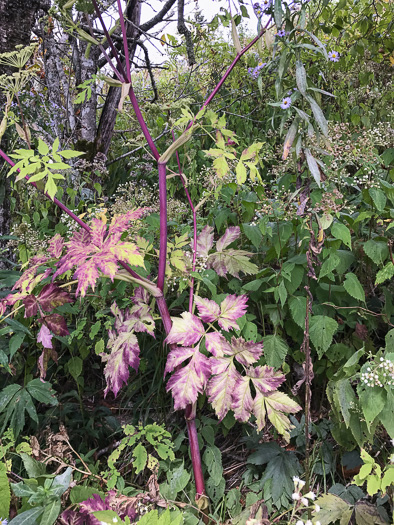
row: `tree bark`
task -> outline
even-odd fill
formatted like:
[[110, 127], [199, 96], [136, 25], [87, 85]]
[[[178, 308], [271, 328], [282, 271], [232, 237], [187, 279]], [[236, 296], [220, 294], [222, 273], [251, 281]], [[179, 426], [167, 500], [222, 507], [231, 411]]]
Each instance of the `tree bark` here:
[[[30, 42], [32, 30], [38, 10], [44, 8], [49, 8], [49, 0], [0, 0], [0, 53], [13, 51], [17, 45], [27, 46]], [[6, 175], [8, 170], [3, 168], [3, 163], [0, 163], [0, 237], [10, 233], [10, 224], [11, 220], [10, 207], [10, 182]], [[2, 110], [5, 101], [4, 97], [0, 92], [0, 121], [2, 118]], [[0, 254], [8, 241], [0, 239]], [[0, 66], [0, 74], [10, 73], [10, 71]], [[7, 264], [0, 260], [0, 269], [6, 268]], [[6, 147], [6, 135], [3, 138], [3, 148]]]
[[[121, 95], [121, 88], [110, 87], [106, 99], [100, 118], [97, 132], [96, 145], [96, 151], [101, 152], [107, 155], [110, 145], [115, 125], [117, 114], [117, 110]], [[140, 26], [141, 10], [141, 4], [140, 0], [131, 0], [125, 13], [126, 19], [130, 20], [133, 24], [127, 24], [127, 37], [136, 40], [140, 34], [138, 30], [135, 26]], [[130, 58], [130, 62], [132, 62], [136, 48], [136, 44], [132, 43], [129, 48]], [[125, 61], [122, 60], [123, 67], [125, 67]]]

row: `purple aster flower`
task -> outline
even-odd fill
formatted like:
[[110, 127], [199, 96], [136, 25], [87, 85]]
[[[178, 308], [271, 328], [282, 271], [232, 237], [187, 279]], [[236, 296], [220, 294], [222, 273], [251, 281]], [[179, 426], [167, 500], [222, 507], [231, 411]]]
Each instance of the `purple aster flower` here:
[[279, 106], [283, 109], [286, 109], [290, 107], [291, 105], [291, 98], [289, 97], [285, 97], [282, 101], [281, 106]]
[[8, 520], [6, 519], [0, 518], [0, 525], [8, 525]]
[[329, 60], [335, 62], [339, 61], [339, 53], [335, 51], [330, 51], [328, 54]]
[[277, 32], [276, 36], [279, 37], [284, 37], [288, 34], [287, 33], [285, 30], [281, 30]]
[[271, 6], [272, 2], [272, 0], [262, 0], [261, 5], [261, 9], [265, 10], [264, 11], [268, 10]]

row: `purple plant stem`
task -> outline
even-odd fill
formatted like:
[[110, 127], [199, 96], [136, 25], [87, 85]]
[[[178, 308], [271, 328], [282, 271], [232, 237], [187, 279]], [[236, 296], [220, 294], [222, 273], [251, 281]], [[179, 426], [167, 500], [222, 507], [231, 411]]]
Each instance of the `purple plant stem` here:
[[[53, 202], [68, 215], [84, 229], [90, 233], [91, 229], [89, 226], [76, 215], [66, 206], [62, 202], [55, 198], [54, 197]], [[118, 261], [121, 266], [126, 270], [135, 278], [141, 279], [139, 278], [141, 277], [126, 264], [120, 261]], [[0, 148], [0, 155], [6, 162], [12, 166], [16, 165]], [[48, 199], [52, 200], [46, 192], [42, 192]], [[31, 181], [31, 183], [37, 190], [37, 184]], [[25, 176], [25, 180], [29, 181], [29, 176]]]
[[158, 163], [159, 185], [160, 220], [160, 248], [159, 253], [158, 276], [157, 285], [159, 289], [163, 291], [164, 287], [167, 253], [167, 238], [168, 234], [167, 229], [167, 200], [166, 177], [166, 164]]
[[136, 96], [132, 87], [130, 87], [129, 92], [129, 97], [131, 102], [139, 124], [146, 140], [153, 155], [157, 162], [159, 160], [160, 156], [152, 137], [149, 131], [146, 123], [141, 112]]
[[196, 488], [196, 500], [198, 500], [201, 496], [206, 495], [204, 479], [201, 461], [201, 457], [198, 440], [198, 435], [195, 421], [196, 413], [196, 404], [188, 406], [185, 411], [185, 417], [187, 425], [192, 464]]
[[129, 84], [131, 82], [130, 59], [127, 40], [127, 36], [124, 18], [121, 5], [120, 0], [117, 0], [118, 9], [121, 28], [123, 39], [125, 57], [126, 65], [126, 78]]
[[98, 5], [96, 0], [92, 0], [93, 5], [97, 15], [99, 19], [105, 35], [107, 39], [108, 43], [111, 48], [113, 54], [116, 59], [118, 65], [119, 71], [125, 81], [128, 77], [126, 76], [119, 56], [116, 48], [112, 40], [104, 22]]
[[[192, 270], [194, 273], [196, 266], [196, 258], [197, 236], [197, 227], [196, 212], [188, 190], [186, 184], [182, 175], [182, 171], [178, 151], [176, 151], [176, 155], [178, 166], [179, 173], [182, 184], [190, 206], [193, 216], [193, 249]], [[189, 305], [189, 312], [192, 312], [193, 305], [194, 287], [194, 277], [192, 277], [190, 286]], [[173, 130], [172, 133], [173, 139], [175, 142], [175, 136]]]

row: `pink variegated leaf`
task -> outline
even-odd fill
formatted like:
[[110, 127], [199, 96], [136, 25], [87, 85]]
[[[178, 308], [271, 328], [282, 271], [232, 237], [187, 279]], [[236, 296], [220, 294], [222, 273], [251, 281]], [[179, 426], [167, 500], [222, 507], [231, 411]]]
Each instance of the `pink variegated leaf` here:
[[132, 302], [135, 304], [143, 303], [148, 304], [150, 299], [150, 297], [149, 293], [144, 287], [140, 286], [136, 288], [134, 292], [134, 296], [132, 298]]
[[218, 240], [216, 244], [216, 248], [218, 252], [222, 252], [225, 248], [240, 237], [240, 228], [237, 226], [233, 226], [235, 227], [231, 227], [227, 228], [223, 236]]
[[218, 304], [214, 301], [199, 297], [200, 296], [195, 296], [195, 303], [199, 312], [199, 317], [205, 322], [214, 322], [218, 317], [220, 313], [220, 309]]
[[209, 381], [207, 387], [207, 392], [209, 401], [214, 409], [219, 420], [222, 420], [230, 409], [232, 402], [232, 396], [236, 383], [241, 376], [236, 369], [232, 360], [225, 358], [221, 358], [219, 359], [211, 359], [211, 371], [214, 375]]
[[154, 333], [155, 325], [152, 315], [150, 306], [142, 303], [138, 303], [140, 304], [135, 305], [129, 310], [127, 312], [125, 318], [125, 323], [131, 330], [131, 328], [136, 332], [145, 332], [149, 334], [153, 337], [155, 337]]
[[26, 293], [21, 293], [17, 292], [17, 293], [7, 295], [4, 300], [8, 306], [13, 306], [17, 301], [22, 300], [28, 296]]
[[52, 338], [53, 336], [48, 328], [45, 324], [42, 324], [41, 328], [38, 334], [37, 341], [37, 342], [41, 343], [45, 347], [43, 348], [51, 349], [53, 348], [52, 343]]
[[119, 242], [119, 243], [109, 248], [114, 257], [120, 261], [127, 263], [133, 266], [137, 266], [144, 267], [144, 261], [142, 256], [140, 255], [138, 247], [133, 243]]
[[37, 364], [40, 371], [40, 379], [43, 380], [45, 379], [48, 365], [50, 359], [51, 359], [57, 363], [58, 354], [57, 353], [54, 349], [45, 347], [44, 348], [41, 354], [38, 359], [38, 363]]
[[249, 381], [250, 383], [250, 378], [248, 377], [239, 376], [237, 380], [233, 391], [231, 407], [234, 412], [234, 415], [237, 420], [244, 422], [248, 420], [250, 416], [253, 406], [253, 400], [251, 395]]
[[197, 400], [198, 394], [202, 394], [204, 390], [210, 375], [210, 360], [205, 356], [199, 352], [198, 348], [196, 348], [193, 356], [189, 363], [175, 372], [168, 381], [167, 386], [167, 391], [171, 391], [174, 401], [174, 410], [184, 409], [189, 405], [194, 403]]
[[90, 227], [91, 225], [91, 233], [90, 231], [91, 238], [90, 242], [98, 248], [102, 248], [103, 243], [106, 236], [107, 228], [105, 220], [94, 218], [91, 222]]
[[86, 294], [87, 290], [90, 285], [94, 291], [96, 281], [99, 277], [99, 274], [97, 270], [95, 260], [92, 258], [83, 264], [79, 266], [74, 274], [74, 278], [78, 279], [78, 285], [76, 291], [77, 296], [79, 292], [83, 298]]
[[3, 316], [6, 310], [7, 306], [7, 301], [4, 299], [0, 301], [0, 317]]
[[112, 253], [103, 253], [98, 256], [93, 257], [94, 261], [103, 274], [109, 277], [113, 281], [116, 274], [118, 270], [118, 266], [115, 258]]
[[223, 355], [232, 355], [232, 350], [229, 344], [223, 335], [218, 332], [212, 332], [205, 335], [205, 344], [206, 348], [213, 356], [218, 357], [223, 357]]
[[247, 366], [252, 364], [256, 362], [261, 356], [263, 352], [263, 343], [255, 343], [251, 341], [246, 341], [242, 338], [238, 338], [232, 337], [231, 342], [231, 346], [232, 354], [238, 362], [242, 364]]
[[198, 257], [207, 257], [209, 252], [211, 248], [212, 250], [214, 236], [212, 227], [207, 225], [203, 229], [197, 238], [197, 248], [196, 252]]
[[53, 313], [55, 314], [48, 315], [43, 318], [39, 319], [38, 318], [38, 322], [45, 324], [55, 335], [60, 336], [64, 336], [69, 335], [69, 333], [66, 322], [63, 316], [59, 314]]
[[281, 434], [288, 438], [288, 433], [291, 428], [291, 424], [286, 414], [292, 413], [293, 414], [301, 410], [300, 406], [288, 396], [282, 392], [276, 391], [266, 394], [264, 394], [257, 390], [254, 402], [253, 412], [256, 417], [258, 430], [261, 431], [264, 427], [266, 423], [266, 415], [280, 434]]
[[235, 295], [229, 295], [222, 301], [221, 306], [221, 312], [218, 321], [220, 327], [228, 332], [231, 329], [239, 330], [239, 326], [235, 321], [246, 313], [248, 297], [245, 295], [238, 296], [234, 294]]
[[49, 247], [48, 249], [50, 256], [57, 259], [60, 258], [63, 250], [64, 244], [63, 239], [60, 234], [56, 234], [49, 242]]
[[48, 257], [44, 256], [35, 256], [30, 259], [29, 264], [29, 268], [25, 271], [14, 285], [12, 289], [13, 290], [19, 289], [20, 291], [25, 292], [28, 286], [36, 275], [39, 267], [43, 265], [48, 261]]
[[285, 375], [279, 371], [275, 371], [273, 367], [265, 366], [258, 366], [254, 368], [249, 368], [247, 373], [252, 381], [256, 391], [258, 390], [264, 394], [277, 390], [281, 384], [285, 381]]
[[104, 375], [106, 379], [107, 386], [104, 392], [105, 396], [112, 391], [116, 397], [123, 384], [127, 383], [129, 376], [129, 365], [137, 371], [138, 369], [140, 360], [139, 356], [140, 350], [137, 338], [135, 334], [131, 332], [122, 332], [118, 334], [113, 331], [109, 332], [110, 337], [107, 348], [111, 349], [111, 354], [101, 354], [102, 360], [107, 362], [104, 371]]
[[207, 262], [207, 268], [213, 268], [219, 276], [224, 276], [228, 273], [238, 278], [240, 271], [247, 275], [258, 273], [258, 267], [253, 263], [251, 263], [249, 259], [252, 254], [243, 250], [228, 249], [222, 252], [216, 252], [209, 255]]
[[205, 333], [204, 327], [199, 318], [188, 312], [183, 312], [180, 319], [177, 317], [172, 319], [173, 324], [170, 332], [166, 339], [167, 344], [179, 344], [185, 346], [189, 346], [198, 342]]
[[61, 305], [68, 303], [72, 303], [73, 299], [68, 292], [63, 290], [54, 284], [46, 284], [42, 289], [37, 297], [40, 307], [45, 311], [50, 311]]
[[28, 295], [22, 301], [25, 307], [25, 313], [24, 317], [26, 318], [31, 317], [36, 315], [38, 311], [38, 303], [37, 298], [33, 295]]
[[164, 376], [173, 371], [180, 365], [194, 354], [196, 350], [195, 348], [179, 347], [174, 348], [176, 349], [171, 350], [167, 357], [167, 360], [165, 369]]
[[113, 218], [110, 226], [108, 234], [119, 240], [124, 231], [127, 230], [129, 223], [132, 221], [140, 219], [146, 212], [146, 209], [142, 208], [135, 210], [131, 210], [125, 214], [117, 216]]

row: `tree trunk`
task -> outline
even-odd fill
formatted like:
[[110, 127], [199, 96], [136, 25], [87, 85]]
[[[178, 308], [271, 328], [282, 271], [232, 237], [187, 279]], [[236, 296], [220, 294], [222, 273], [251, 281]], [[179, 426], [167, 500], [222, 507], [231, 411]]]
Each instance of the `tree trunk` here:
[[[121, 92], [120, 88], [110, 87], [106, 99], [101, 115], [97, 132], [96, 145], [96, 150], [107, 155], [110, 145], [115, 125], [118, 105], [120, 100]], [[139, 32], [134, 26], [140, 26], [141, 10], [141, 5], [140, 0], [133, 0], [130, 1], [126, 11], [126, 19], [130, 20], [133, 24], [127, 24], [127, 38], [137, 39]], [[132, 62], [136, 48], [136, 44], [132, 43], [129, 48], [130, 58], [130, 62]], [[122, 61], [124, 67], [126, 61]]]
[[[0, 53], [13, 51], [17, 45], [27, 46], [30, 42], [31, 34], [37, 12], [40, 8], [49, 8], [49, 0], [0, 0]], [[10, 183], [6, 176], [6, 172], [1, 163], [0, 166], [0, 237], [9, 234], [11, 218], [10, 213]], [[0, 239], [0, 255], [8, 241]], [[4, 97], [0, 92], [0, 109], [2, 109], [5, 101]], [[11, 72], [0, 66], [0, 75]], [[8, 267], [0, 258], [0, 269]], [[6, 138], [4, 135], [2, 143], [3, 149], [6, 149]], [[2, 118], [2, 110], [0, 115], [0, 121]]]

